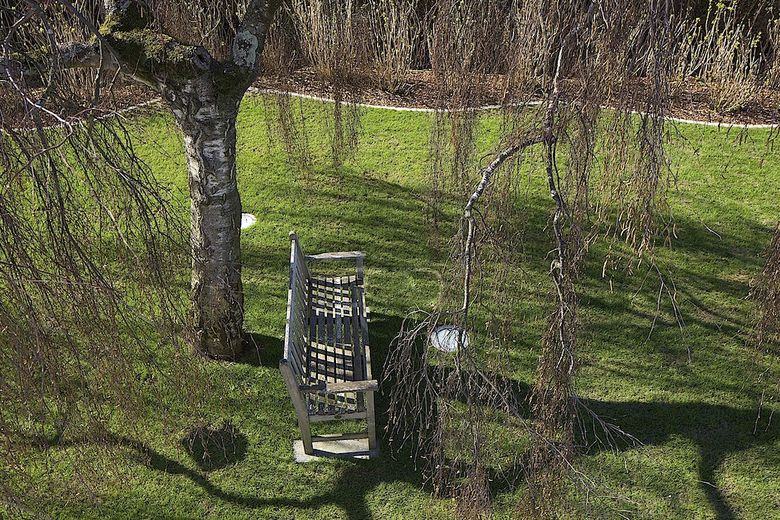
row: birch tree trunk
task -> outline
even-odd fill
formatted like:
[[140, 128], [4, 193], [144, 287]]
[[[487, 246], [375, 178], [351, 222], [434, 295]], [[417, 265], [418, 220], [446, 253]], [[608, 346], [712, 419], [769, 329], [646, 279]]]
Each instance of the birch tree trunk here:
[[204, 46], [185, 43], [163, 32], [153, 22], [155, 12], [143, 0], [103, 0], [102, 23], [99, 29], [73, 5], [63, 2], [95, 36], [88, 42], [75, 42], [57, 50], [59, 63], [68, 68], [91, 68], [121, 73], [128, 79], [160, 92], [173, 113], [184, 137], [191, 201], [191, 231], [192, 265], [191, 288], [192, 342], [196, 351], [217, 358], [234, 358], [242, 349], [244, 302], [241, 278], [240, 239], [241, 205], [236, 176], [236, 116], [243, 95], [262, 69], [261, 55], [269, 27], [282, 0], [248, 0], [244, 15], [233, 37], [231, 56], [222, 60], [215, 59]]
[[241, 95], [218, 92], [211, 78], [204, 77], [164, 93], [184, 136], [184, 145], [188, 163], [188, 179], [191, 203], [191, 237], [192, 259], [191, 289], [193, 340], [196, 350], [215, 358], [234, 358], [242, 349], [243, 307], [244, 298], [241, 277], [240, 227], [242, 210], [236, 175], [236, 118]]

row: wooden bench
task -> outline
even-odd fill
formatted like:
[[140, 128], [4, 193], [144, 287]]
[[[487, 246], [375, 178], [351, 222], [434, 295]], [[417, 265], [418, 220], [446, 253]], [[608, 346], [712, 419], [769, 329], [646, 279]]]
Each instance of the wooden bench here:
[[[374, 391], [378, 390], [377, 380], [372, 379], [364, 289], [363, 261], [365, 256], [363, 252], [339, 252], [305, 256], [295, 233], [290, 233], [291, 247], [290, 272], [284, 352], [280, 367], [297, 415], [305, 453], [310, 455], [314, 453], [313, 442], [368, 438], [369, 456], [377, 454], [377, 447], [374, 404]], [[311, 423], [344, 419], [366, 420], [367, 428], [364, 432], [343, 434], [336, 437], [319, 437], [311, 435]], [[355, 274], [350, 276], [312, 276], [309, 269], [312, 262], [355, 261]]]

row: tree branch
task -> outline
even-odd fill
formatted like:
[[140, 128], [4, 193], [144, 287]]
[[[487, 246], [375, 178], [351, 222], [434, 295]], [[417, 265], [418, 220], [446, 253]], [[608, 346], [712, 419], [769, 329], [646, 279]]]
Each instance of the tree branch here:
[[101, 52], [101, 47], [100, 43], [90, 43], [76, 42], [59, 48], [61, 63], [64, 68], [92, 68], [106, 70], [115, 70], [119, 69], [119, 64], [113, 54]]
[[185, 44], [166, 34], [150, 29], [152, 19], [151, 12], [142, 0], [104, 0], [105, 19], [101, 27], [97, 28], [75, 7], [67, 0], [59, 0], [85, 24], [98, 40], [91, 53], [87, 44], [74, 44], [75, 58], [82, 57], [74, 62], [82, 66], [101, 66], [105, 58], [100, 56], [101, 45], [107, 46], [110, 56], [123, 73], [145, 84], [155, 87], [170, 78], [181, 79], [193, 78], [211, 69], [214, 59], [204, 47]]
[[253, 76], [259, 74], [261, 63], [260, 57], [263, 49], [266, 37], [271, 25], [275, 13], [284, 0], [252, 0], [247, 8], [246, 13], [235, 35], [232, 52], [234, 64], [240, 68], [247, 70], [249, 74]]
[[213, 59], [206, 49], [200, 46], [193, 46], [180, 43], [172, 37], [149, 29], [137, 29], [125, 32], [109, 32], [103, 36], [120, 57], [124, 72], [140, 77], [152, 83], [163, 83], [170, 79], [188, 79], [196, 77], [210, 70], [214, 63]]
[[515, 143], [501, 152], [482, 172], [482, 177], [475, 191], [468, 200], [464, 210], [464, 217], [468, 225], [467, 237], [464, 249], [465, 272], [464, 285], [464, 296], [462, 309], [464, 326], [467, 321], [470, 302], [470, 292], [472, 272], [472, 252], [474, 247], [475, 225], [475, 220], [472, 214], [474, 206], [483, 194], [493, 175], [509, 158], [529, 147], [543, 142], [544, 138], [538, 132]]
[[140, 77], [151, 83], [165, 82], [168, 78], [179, 79], [187, 79], [199, 76], [204, 72], [210, 70], [215, 61], [204, 47], [184, 44], [172, 37], [150, 28], [152, 20], [151, 12], [142, 0], [105, 0], [104, 7], [106, 19], [98, 32], [118, 55], [127, 72]]

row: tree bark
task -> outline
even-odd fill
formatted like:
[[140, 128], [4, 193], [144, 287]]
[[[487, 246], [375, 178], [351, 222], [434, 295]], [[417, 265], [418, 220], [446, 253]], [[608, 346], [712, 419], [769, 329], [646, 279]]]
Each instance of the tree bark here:
[[[100, 28], [68, 1], [62, 4], [94, 34], [94, 41], [69, 45], [57, 51], [63, 67], [86, 67], [116, 70], [137, 82], [151, 87], [160, 92], [172, 111], [184, 137], [191, 201], [191, 231], [192, 265], [191, 288], [193, 343], [195, 350], [215, 358], [233, 358], [241, 352], [243, 340], [243, 291], [241, 279], [240, 240], [241, 204], [236, 177], [236, 117], [242, 96], [261, 71], [261, 55], [268, 29], [282, 0], [250, 0], [233, 42], [232, 59], [224, 62], [214, 59], [205, 47], [180, 42], [155, 28], [152, 19], [154, 12], [141, 0], [104, 0], [104, 19]], [[0, 62], [0, 73], [6, 66]]]
[[173, 112], [184, 137], [184, 145], [188, 163], [188, 175], [191, 204], [191, 231], [192, 265], [191, 288], [193, 343], [197, 351], [215, 358], [234, 358], [242, 350], [243, 322], [243, 290], [241, 278], [240, 226], [242, 209], [236, 175], [236, 118], [241, 97], [239, 94], [224, 94], [216, 88], [211, 77], [206, 76], [168, 90], [164, 88], [164, 95]]

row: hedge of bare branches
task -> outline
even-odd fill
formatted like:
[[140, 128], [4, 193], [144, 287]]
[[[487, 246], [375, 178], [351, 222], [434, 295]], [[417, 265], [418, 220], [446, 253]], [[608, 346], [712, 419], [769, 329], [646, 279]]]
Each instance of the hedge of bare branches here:
[[[295, 43], [303, 59], [297, 66], [310, 66], [324, 78], [331, 77], [330, 64], [342, 45], [361, 47], [362, 60], [350, 60], [351, 76], [356, 84], [377, 86], [390, 92], [403, 93], [404, 80], [411, 68], [422, 63], [436, 74], [464, 68], [477, 72], [508, 74], [512, 82], [538, 83], [549, 75], [550, 60], [540, 60], [538, 49], [546, 45], [549, 35], [533, 18], [534, 3], [518, 1], [455, 3], [444, 5], [440, 2], [425, 0], [357, 0], [339, 5], [339, 12], [328, 12], [330, 3], [325, 0], [297, 0], [293, 2]], [[760, 100], [763, 87], [777, 88], [778, 23], [780, 19], [776, 2], [770, 0], [718, 2], [714, 0], [675, 2], [670, 8], [671, 51], [674, 69], [671, 79], [680, 88], [693, 79], [708, 91], [712, 110], [722, 113], [737, 112]], [[489, 62], [484, 59], [486, 50], [503, 44], [521, 43], [522, 48], [494, 54]], [[438, 82], [456, 99], [459, 91], [475, 86]], [[632, 72], [635, 79], [647, 78], [642, 66]], [[441, 61], [449, 54], [457, 54], [460, 58], [451, 64]], [[444, 53], [443, 46], [460, 47], [457, 53]], [[341, 30], [331, 31], [329, 23], [337, 22]]]

